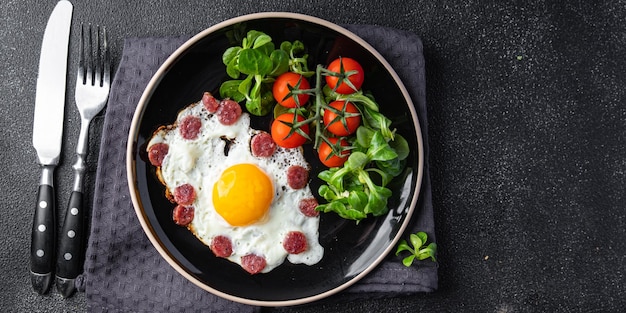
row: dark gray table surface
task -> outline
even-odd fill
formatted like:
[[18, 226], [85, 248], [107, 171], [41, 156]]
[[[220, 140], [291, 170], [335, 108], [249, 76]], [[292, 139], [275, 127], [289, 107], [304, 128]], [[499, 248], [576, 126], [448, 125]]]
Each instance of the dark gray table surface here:
[[[272, 312], [537, 312], [626, 312], [626, 1], [322, 1], [224, 1], [97, 1], [75, 0], [70, 51], [76, 51], [79, 22], [107, 25], [114, 61], [118, 64], [124, 38], [192, 34], [231, 17], [261, 11], [288, 11], [309, 14], [338, 23], [375, 24], [411, 31], [422, 37], [425, 51], [431, 172], [439, 254], [439, 289], [436, 293], [397, 298], [291, 308], [267, 309]], [[28, 274], [28, 254], [35, 193], [40, 174], [31, 142], [33, 107], [40, 45], [47, 18], [57, 1], [3, 1], [0, 5], [0, 67], [0, 121], [3, 132], [0, 148], [1, 217], [0, 222], [0, 306], [4, 312], [84, 312], [87, 304], [83, 293], [64, 300], [56, 291], [42, 297], [32, 291]], [[74, 80], [69, 79], [62, 164], [57, 169], [57, 198], [63, 215], [72, 182], [73, 151], [80, 121], [73, 102]], [[69, 56], [70, 74], [76, 71], [77, 55]], [[98, 154], [92, 152], [88, 160], [94, 164]], [[92, 126], [96, 128], [103, 123], [99, 117]], [[95, 167], [88, 173], [93, 180]]]

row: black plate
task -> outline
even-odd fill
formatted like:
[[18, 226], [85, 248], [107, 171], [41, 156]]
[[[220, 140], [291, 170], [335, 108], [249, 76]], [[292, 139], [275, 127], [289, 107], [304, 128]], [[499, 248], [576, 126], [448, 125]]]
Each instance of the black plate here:
[[[417, 201], [422, 175], [423, 156], [421, 135], [416, 113], [408, 93], [394, 71], [378, 52], [354, 34], [336, 25], [313, 17], [289, 13], [259, 13], [236, 18], [216, 25], [195, 36], [178, 49], [162, 66], [148, 85], [137, 108], [130, 131], [127, 155], [128, 178], [135, 209], [145, 231], [156, 249], [175, 269], [195, 284], [208, 291], [231, 300], [254, 305], [277, 306], [301, 304], [323, 298], [346, 288], [375, 268], [394, 247], [409, 220]], [[172, 124], [178, 111], [201, 98], [204, 90], [219, 95], [218, 87], [227, 77], [220, 55], [232, 44], [228, 38], [234, 28], [243, 26], [248, 30], [253, 29], [262, 31], [270, 35], [275, 43], [297, 39], [303, 41], [308, 50], [311, 69], [316, 63], [326, 64], [340, 55], [356, 58], [363, 65], [366, 75], [363, 89], [371, 91], [375, 95], [383, 113], [394, 121], [394, 125], [413, 149], [408, 159], [409, 170], [405, 176], [397, 178], [389, 187], [395, 192], [389, 202], [390, 212], [385, 216], [364, 220], [359, 224], [339, 218], [333, 213], [321, 215], [319, 240], [325, 250], [323, 259], [315, 266], [295, 265], [286, 260], [284, 264], [266, 274], [249, 275], [238, 265], [217, 257], [189, 231], [174, 224], [171, 217], [172, 204], [164, 197], [164, 187], [156, 177], [154, 168], [146, 161], [145, 144], [159, 125]], [[311, 187], [315, 195], [319, 184], [316, 175], [322, 168], [316, 157], [306, 150], [306, 155], [313, 168]], [[252, 128], [269, 129], [270, 118], [252, 118]]]

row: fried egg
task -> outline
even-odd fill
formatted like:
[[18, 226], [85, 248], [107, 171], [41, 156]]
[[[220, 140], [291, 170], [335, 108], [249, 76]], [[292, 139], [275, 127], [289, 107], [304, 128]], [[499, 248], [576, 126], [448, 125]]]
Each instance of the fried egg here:
[[[148, 143], [148, 150], [159, 143], [169, 146], [157, 172], [169, 198], [176, 202], [176, 188], [183, 185], [191, 185], [195, 194], [185, 206], [193, 208], [193, 218], [187, 226], [191, 232], [217, 255], [240, 265], [250, 273], [266, 273], [280, 265], [287, 259], [294, 264], [314, 265], [322, 259], [324, 251], [318, 240], [319, 216], [307, 216], [298, 209], [300, 201], [314, 197], [308, 185], [297, 189], [291, 187], [288, 182], [288, 169], [293, 166], [299, 166], [308, 170], [310, 167], [299, 148], [290, 149], [278, 147], [270, 157], [257, 157], [251, 152], [250, 143], [253, 137], [261, 131], [250, 128], [250, 116], [245, 112], [231, 125], [221, 124], [216, 113], [209, 113], [200, 100], [180, 111], [174, 124], [158, 129]], [[303, 247], [295, 250], [288, 248], [287, 238], [294, 234], [304, 235]], [[191, 116], [197, 124], [191, 137], [180, 129]], [[265, 261], [250, 265], [250, 255]]]

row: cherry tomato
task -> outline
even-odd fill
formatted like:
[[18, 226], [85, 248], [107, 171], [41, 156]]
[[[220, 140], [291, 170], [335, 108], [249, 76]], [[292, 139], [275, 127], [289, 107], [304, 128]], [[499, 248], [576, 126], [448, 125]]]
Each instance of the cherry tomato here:
[[[332, 153], [332, 149], [330, 145], [326, 141], [322, 141], [318, 149], [318, 155], [320, 160], [325, 166], [329, 167], [338, 167], [343, 165], [348, 158], [350, 153], [347, 149], [341, 152], [341, 156], [336, 155]], [[334, 137], [332, 137], [327, 140], [333, 145], [335, 145], [339, 139]], [[349, 146], [348, 142], [344, 139], [341, 138], [340, 145], [345, 147]]]
[[[306, 142], [307, 138], [296, 131], [290, 134], [291, 130], [291, 126], [284, 123], [293, 124], [294, 122], [294, 113], [285, 113], [278, 116], [273, 122], [271, 126], [271, 134], [272, 138], [276, 144], [282, 147], [287, 148], [294, 148], [300, 146]], [[309, 127], [306, 123], [300, 127], [301, 131], [308, 135], [309, 133]], [[297, 115], [297, 122], [301, 122], [304, 121], [304, 117]]]
[[303, 76], [299, 74], [291, 72], [286, 72], [277, 77], [272, 88], [272, 92], [275, 100], [284, 107], [291, 108], [295, 108], [297, 105], [295, 98], [297, 97], [300, 106], [302, 106], [309, 100], [309, 94], [289, 95], [290, 91], [290, 87], [300, 89], [298, 90], [310, 89], [310, 85], [307, 79]]
[[347, 136], [355, 133], [361, 122], [361, 115], [351, 116], [345, 116], [345, 113], [355, 114], [359, 114], [359, 111], [353, 103], [338, 100], [330, 103], [329, 106], [343, 113], [338, 114], [334, 111], [330, 109], [324, 109], [323, 122], [329, 132], [337, 136]]
[[349, 80], [356, 89], [354, 89], [347, 84], [343, 80], [339, 86], [336, 85], [339, 83], [340, 77], [332, 76], [326, 76], [325, 79], [328, 86], [336, 92], [340, 94], [352, 94], [360, 89], [364, 80], [364, 71], [361, 65], [354, 59], [345, 57], [341, 57], [336, 59], [329, 64], [327, 68], [330, 71], [337, 73], [344, 74], [352, 71], [356, 71], [356, 73], [347, 76], [343, 78]]

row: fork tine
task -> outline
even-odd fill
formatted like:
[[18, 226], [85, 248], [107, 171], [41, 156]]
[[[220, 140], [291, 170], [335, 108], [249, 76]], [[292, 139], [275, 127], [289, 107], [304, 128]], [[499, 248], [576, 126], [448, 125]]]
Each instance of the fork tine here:
[[81, 22], [80, 40], [79, 47], [79, 61], [77, 77], [77, 85], [80, 84], [85, 84], [85, 68], [84, 41], [84, 26]]
[[95, 55], [93, 56], [92, 57], [94, 61], [94, 81], [93, 85], [101, 87], [102, 85], [102, 73], [101, 54], [101, 50], [100, 27], [98, 24], [96, 27], [95, 33], [96, 39], [95, 50]]
[[103, 25], [102, 29], [103, 33], [103, 47], [104, 51], [103, 72], [103, 84], [109, 85], [110, 83], [111, 66], [110, 61], [110, 55], [107, 43], [107, 38], [106, 29]]
[[94, 85], [94, 81], [93, 60], [93, 49], [92, 30], [92, 26], [93, 25], [89, 24], [88, 35], [88, 42], [87, 46], [88, 50], [86, 53], [87, 54], [86, 63], [87, 63], [86, 74], [87, 79], [86, 80], [86, 84], [93, 85]]

